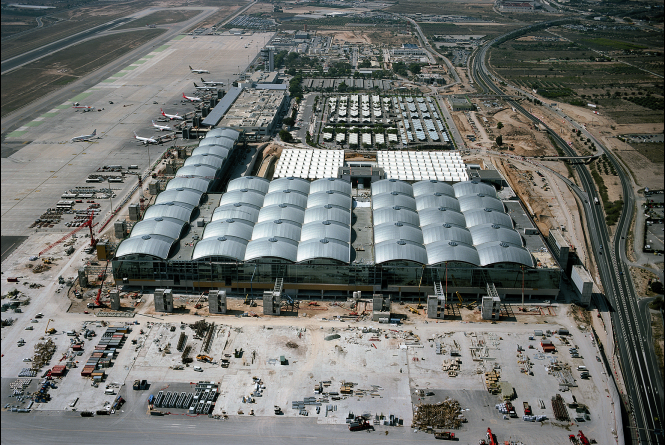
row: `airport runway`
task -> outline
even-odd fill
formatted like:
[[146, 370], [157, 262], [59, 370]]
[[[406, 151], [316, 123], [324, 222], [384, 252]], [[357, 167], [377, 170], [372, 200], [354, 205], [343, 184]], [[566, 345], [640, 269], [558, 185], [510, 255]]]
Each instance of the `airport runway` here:
[[0, 71], [2, 75], [21, 66], [57, 52], [67, 47], [81, 42], [107, 30], [125, 23], [131, 21], [134, 17], [126, 17], [118, 19], [109, 22], [51, 43], [14, 57], [3, 61], [0, 65]]
[[34, 119], [70, 98], [105, 79], [111, 74], [116, 72], [131, 62], [139, 59], [150, 52], [155, 48], [169, 41], [186, 29], [192, 26], [215, 12], [217, 8], [207, 8], [202, 13], [187, 21], [175, 24], [162, 35], [138, 48], [111, 62], [102, 68], [93, 72], [77, 81], [70, 84], [66, 87], [56, 91], [17, 110], [2, 118], [2, 127], [1, 134], [2, 140], [8, 134], [25, 123]]

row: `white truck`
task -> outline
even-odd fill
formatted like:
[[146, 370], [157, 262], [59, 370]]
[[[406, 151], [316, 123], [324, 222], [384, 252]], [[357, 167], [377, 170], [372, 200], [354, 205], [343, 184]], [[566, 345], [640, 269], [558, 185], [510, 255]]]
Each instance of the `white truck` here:
[[594, 197], [594, 204], [598, 205], [599, 203], [599, 201], [597, 197]]

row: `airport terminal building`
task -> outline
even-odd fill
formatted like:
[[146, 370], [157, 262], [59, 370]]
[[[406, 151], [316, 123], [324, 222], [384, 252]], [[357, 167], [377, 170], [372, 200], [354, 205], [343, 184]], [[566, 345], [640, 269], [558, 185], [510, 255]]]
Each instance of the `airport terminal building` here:
[[371, 193], [360, 193], [354, 198], [352, 183], [339, 177], [310, 180], [296, 177], [280, 177], [271, 181], [257, 177], [240, 177], [225, 184], [215, 184], [215, 178], [223, 177], [241, 133], [231, 128], [212, 129], [132, 230], [130, 236], [118, 245], [112, 264], [116, 282], [133, 286], [167, 288], [195, 291], [214, 289], [225, 290], [228, 296], [252, 294], [257, 297], [274, 287], [276, 280], [283, 279], [283, 292], [293, 296], [330, 298], [345, 297], [356, 291], [381, 293], [394, 299], [415, 299], [434, 293], [434, 286], [439, 284], [449, 294], [457, 291], [469, 299], [485, 295], [488, 284], [493, 284], [500, 296], [557, 298], [562, 270], [550, 254], [519, 201], [502, 201], [493, 186], [476, 180], [451, 183], [434, 180], [409, 181], [389, 178], [371, 182]]

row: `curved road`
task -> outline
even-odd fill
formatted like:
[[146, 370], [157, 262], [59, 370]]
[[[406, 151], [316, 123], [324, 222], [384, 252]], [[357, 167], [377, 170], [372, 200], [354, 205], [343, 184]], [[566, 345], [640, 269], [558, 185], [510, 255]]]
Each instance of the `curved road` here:
[[[604, 152], [619, 174], [624, 198], [624, 205], [613, 242], [610, 237], [602, 207], [591, 203], [600, 198], [595, 188], [594, 181], [585, 165], [574, 165], [587, 196], [584, 206], [592, 245], [607, 300], [613, 311], [611, 315], [621, 365], [629, 403], [626, 409], [632, 417], [634, 429], [632, 437], [639, 444], [654, 444], [663, 443], [662, 423], [663, 415], [663, 383], [652, 346], [650, 321], [638, 306], [638, 301], [627, 264], [625, 238], [629, 230], [635, 203], [635, 198], [626, 173], [611, 153], [599, 141], [595, 141], [597, 147]], [[485, 64], [488, 49], [497, 42], [495, 38], [474, 54], [472, 74], [478, 86], [488, 92], [503, 94]], [[550, 128], [515, 101], [506, 99], [509, 104], [535, 123], [544, 124], [553, 141], [562, 150], [571, 156], [575, 154], [564, 140]]]

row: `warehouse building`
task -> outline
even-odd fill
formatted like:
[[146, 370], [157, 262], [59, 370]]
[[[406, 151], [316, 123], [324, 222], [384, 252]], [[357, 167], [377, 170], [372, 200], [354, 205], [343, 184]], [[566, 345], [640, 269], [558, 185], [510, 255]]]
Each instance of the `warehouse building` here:
[[[131, 236], [119, 245], [113, 263], [114, 278], [127, 285], [188, 290], [216, 289], [230, 296], [252, 293], [257, 297], [280, 281], [285, 293], [299, 297], [345, 298], [355, 291], [380, 293], [394, 299], [419, 298], [433, 293], [435, 285], [449, 293], [457, 291], [466, 297], [478, 299], [485, 294], [488, 284], [493, 284], [501, 297], [541, 296], [548, 299], [558, 295], [561, 271], [555, 261], [546, 259], [547, 251], [540, 236], [522, 236], [519, 231], [530, 221], [523, 218], [520, 202], [501, 202], [493, 186], [477, 181], [464, 181], [453, 184], [435, 180], [418, 181], [413, 184], [395, 179], [378, 180], [372, 183], [369, 202], [356, 202], [352, 197], [352, 183], [340, 178], [309, 179], [283, 176], [272, 181], [256, 177], [240, 177], [229, 182], [224, 193], [214, 193], [208, 181], [219, 176], [226, 163], [225, 157], [221, 165], [217, 162], [183, 166], [132, 231]], [[211, 141], [234, 134], [232, 129], [213, 129], [196, 150], [214, 151]]]

